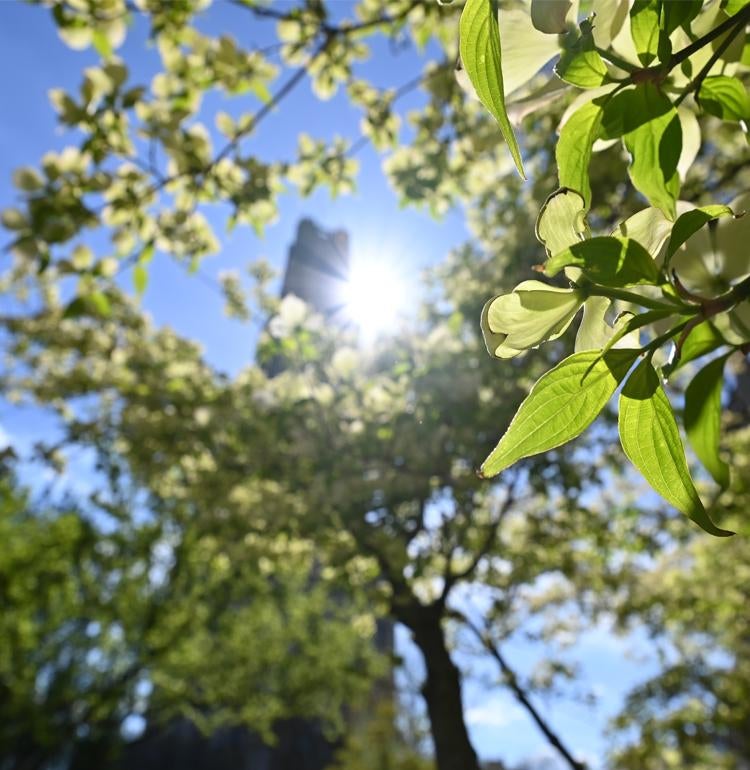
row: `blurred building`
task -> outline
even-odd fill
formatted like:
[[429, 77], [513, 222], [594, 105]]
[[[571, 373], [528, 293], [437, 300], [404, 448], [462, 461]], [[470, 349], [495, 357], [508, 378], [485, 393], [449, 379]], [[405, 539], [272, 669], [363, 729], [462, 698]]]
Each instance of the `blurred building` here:
[[321, 229], [311, 220], [306, 218], [299, 222], [296, 238], [289, 251], [281, 294], [285, 296], [291, 293], [302, 299], [321, 313], [334, 318], [341, 315], [344, 303], [345, 291], [351, 268], [348, 233], [343, 230], [328, 232]]

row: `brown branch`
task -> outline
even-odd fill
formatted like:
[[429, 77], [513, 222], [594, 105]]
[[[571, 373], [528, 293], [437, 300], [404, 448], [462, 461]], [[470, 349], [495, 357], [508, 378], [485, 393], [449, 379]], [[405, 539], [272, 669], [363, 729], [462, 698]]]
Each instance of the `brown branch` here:
[[480, 629], [466, 617], [462, 615], [461, 618], [464, 623], [476, 636], [483, 646], [498, 664], [505, 678], [507, 684], [516, 699], [528, 713], [549, 743], [560, 755], [573, 770], [587, 770], [587, 765], [575, 759], [571, 752], [565, 745], [560, 737], [547, 722], [531, 701], [529, 696], [520, 684], [517, 676], [487, 632]]

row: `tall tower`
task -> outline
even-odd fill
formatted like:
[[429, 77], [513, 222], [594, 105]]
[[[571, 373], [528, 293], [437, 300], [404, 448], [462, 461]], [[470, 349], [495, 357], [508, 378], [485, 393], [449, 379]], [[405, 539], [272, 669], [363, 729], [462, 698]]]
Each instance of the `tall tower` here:
[[282, 289], [282, 297], [292, 293], [306, 302], [319, 312], [334, 319], [341, 313], [345, 299], [345, 289], [350, 273], [349, 241], [347, 232], [343, 230], [327, 232], [318, 227], [312, 220], [305, 218], [299, 222], [296, 238], [289, 250], [288, 259]]

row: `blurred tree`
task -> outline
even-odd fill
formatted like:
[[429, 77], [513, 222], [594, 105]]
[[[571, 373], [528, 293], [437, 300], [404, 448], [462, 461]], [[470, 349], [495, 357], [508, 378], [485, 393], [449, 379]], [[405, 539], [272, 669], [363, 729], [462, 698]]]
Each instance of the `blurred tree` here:
[[[272, 739], [274, 726], [288, 716], [324, 717], [327, 730], [341, 730], [341, 705], [354, 703], [369, 690], [370, 678], [380, 670], [372, 647], [365, 606], [356, 606], [351, 591], [347, 602], [330, 603], [330, 584], [316, 573], [321, 562], [311, 544], [268, 531], [261, 541], [251, 529], [205, 516], [186, 527], [187, 505], [173, 500], [169, 510], [160, 510], [154, 499], [137, 515], [132, 500], [103, 500], [103, 489], [79, 508], [32, 505], [7, 475], [2, 482], [0, 597], [2, 604], [0, 655], [0, 766], [11, 768], [49, 768], [64, 760], [77, 769], [111, 766], [122, 748], [121, 727], [141, 718], [152, 724], [165, 724], [178, 715], [187, 716], [204, 731], [225, 725], [250, 724], [263, 738]], [[282, 501], [274, 490], [257, 488], [257, 502], [268, 515]]]

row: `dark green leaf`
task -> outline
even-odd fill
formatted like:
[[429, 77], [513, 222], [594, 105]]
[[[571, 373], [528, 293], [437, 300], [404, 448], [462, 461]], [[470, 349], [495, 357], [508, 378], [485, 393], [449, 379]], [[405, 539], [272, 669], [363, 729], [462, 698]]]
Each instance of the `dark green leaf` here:
[[595, 282], [618, 287], [641, 284], [654, 284], [658, 282], [659, 272], [652, 257], [642, 246], [632, 239], [612, 237], [596, 237], [573, 245], [548, 260], [545, 265], [545, 273], [549, 276], [554, 276], [565, 267], [572, 266], [580, 267], [586, 276]]
[[467, 0], [462, 12], [459, 25], [460, 49], [461, 59], [466, 72], [480, 100], [498, 122], [520, 175], [525, 178], [520, 150], [506, 112], [503, 79], [501, 65], [501, 46], [498, 24], [491, 0]]
[[669, 503], [689, 517], [708, 533], [718, 536], [726, 536], [734, 533], [719, 528], [712, 522], [705, 510], [691, 478], [678, 428], [670, 403], [661, 386], [656, 372], [649, 360], [644, 360], [627, 380], [621, 393], [619, 407], [619, 429], [621, 442], [626, 455], [645, 478], [655, 491]]
[[488, 477], [496, 475], [519, 460], [565, 444], [582, 433], [594, 420], [604, 407], [627, 372], [633, 359], [632, 351], [617, 350], [611, 352], [596, 364], [586, 378], [581, 380], [598, 354], [593, 350], [573, 354], [541, 377], [521, 405], [501, 440], [480, 468], [481, 475]]
[[695, 18], [702, 8], [703, 0], [661, 0], [662, 26], [667, 35], [671, 35], [678, 27], [688, 28], [691, 21]]
[[66, 307], [63, 313], [63, 318], [74, 318], [83, 316], [108, 317], [111, 313], [111, 308], [109, 300], [103, 292], [97, 290], [74, 298]]
[[719, 448], [721, 413], [721, 398], [724, 366], [729, 353], [712, 361], [695, 376], [685, 391], [684, 423], [688, 439], [697, 457], [719, 485], [726, 489], [729, 483], [729, 469], [726, 463], [721, 460], [718, 452]]

